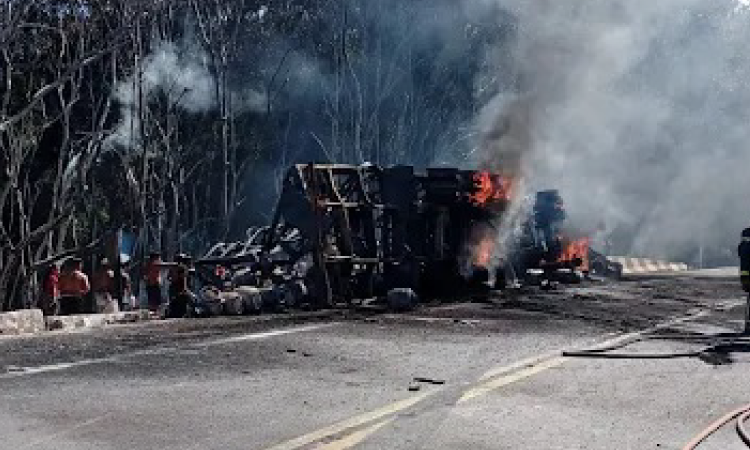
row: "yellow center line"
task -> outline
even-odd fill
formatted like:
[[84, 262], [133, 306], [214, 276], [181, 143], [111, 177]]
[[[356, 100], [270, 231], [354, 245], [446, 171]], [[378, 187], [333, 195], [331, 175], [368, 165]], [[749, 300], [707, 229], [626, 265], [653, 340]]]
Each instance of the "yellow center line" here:
[[346, 431], [380, 419], [406, 409], [418, 403], [439, 391], [439, 389], [422, 393], [390, 404], [380, 408], [339, 422], [329, 426], [268, 448], [267, 450], [294, 450], [299, 448], [316, 442], [328, 437], [342, 433]]
[[553, 358], [541, 361], [536, 364], [506, 375], [491, 379], [477, 386], [466, 391], [459, 399], [457, 403], [462, 403], [472, 399], [486, 394], [494, 390], [533, 376], [548, 369], [558, 366], [564, 363], [568, 359], [563, 357], [559, 356]]
[[[495, 369], [484, 375], [483, 380], [488, 376], [493, 376], [489, 380], [465, 392], [459, 400], [458, 404], [486, 394], [494, 390], [533, 376], [543, 371], [563, 364], [568, 358], [560, 357], [558, 352], [549, 356], [540, 356], [523, 360], [513, 364]], [[315, 447], [316, 450], [344, 450], [354, 447], [385, 426], [395, 419], [392, 417], [364, 429], [356, 431], [338, 440]], [[496, 378], [498, 374], [507, 374]], [[323, 437], [315, 436], [321, 440]]]
[[[489, 370], [478, 380], [482, 383], [466, 391], [458, 400], [459, 404], [488, 393], [494, 390], [533, 376], [551, 368], [560, 366], [569, 359], [561, 356], [561, 351], [553, 351], [545, 354], [525, 359], [509, 365], [497, 367]], [[643, 335], [700, 318], [705, 316], [708, 312], [702, 311], [665, 322], [644, 330], [623, 334], [593, 345], [592, 349], [598, 349], [620, 344]]]
[[541, 362], [555, 357], [561, 355], [562, 350], [553, 351], [524, 359], [508, 365], [500, 366], [490, 369], [480, 377], [479, 381], [484, 381], [522, 369], [530, 367], [538, 364]]
[[316, 450], [346, 450], [360, 444], [370, 436], [385, 426], [389, 425], [395, 418], [392, 417], [376, 423], [366, 428], [359, 430], [340, 439], [332, 442], [320, 445], [315, 447]]
[[[368, 437], [393, 421], [393, 417], [386, 417], [409, 408], [442, 390], [436, 389], [395, 402], [377, 409], [339, 422], [329, 426], [265, 449], [266, 450], [294, 450], [320, 442], [324, 439], [339, 435], [345, 436], [331, 442], [319, 445], [315, 449], [334, 450], [342, 450], [350, 448], [362, 442]], [[532, 357], [508, 365], [492, 368], [480, 377], [479, 384], [463, 393], [457, 403], [460, 404], [495, 390], [538, 374], [544, 371], [561, 365], [570, 359], [561, 356], [561, 351], [557, 350]], [[618, 344], [641, 335], [656, 331], [660, 329], [697, 319], [707, 314], [706, 312], [699, 312], [663, 323], [641, 331], [623, 334], [596, 344], [593, 348], [605, 347]], [[347, 432], [373, 422], [377, 422], [369, 427], [346, 434]]]

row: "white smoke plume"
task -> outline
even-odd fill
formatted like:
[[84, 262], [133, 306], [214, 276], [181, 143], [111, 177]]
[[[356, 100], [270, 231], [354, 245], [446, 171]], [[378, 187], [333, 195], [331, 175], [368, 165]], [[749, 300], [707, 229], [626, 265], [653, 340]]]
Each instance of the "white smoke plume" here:
[[201, 53], [196, 51], [181, 51], [179, 46], [171, 42], [162, 42], [157, 45], [152, 53], [143, 60], [139, 86], [137, 74], [119, 84], [114, 95], [121, 107], [121, 120], [110, 141], [128, 149], [134, 146], [134, 138], [140, 134], [140, 124], [138, 110], [140, 102], [146, 103], [158, 94], [164, 94], [170, 103], [181, 109], [194, 113], [207, 111], [216, 106], [214, 80], [206, 65], [199, 57]]
[[531, 188], [560, 188], [572, 221], [582, 228], [594, 229], [601, 221], [628, 238], [620, 240], [620, 252], [647, 256], [690, 259], [701, 245], [724, 250], [728, 259], [741, 228], [750, 224], [750, 51], [750, 12], [747, 3], [727, 0], [660, 0], [651, 2], [627, 0], [483, 0], [482, 4], [492, 3], [512, 13], [516, 20], [516, 38], [511, 51], [490, 55], [493, 70], [513, 73], [514, 89], [501, 91], [484, 109], [477, 123], [482, 132], [480, 164], [519, 167]]
[[[126, 149], [136, 146], [134, 138], [139, 135], [141, 126], [138, 113], [139, 102], [146, 104], [157, 95], [164, 95], [169, 103], [170, 107], [193, 114], [211, 111], [217, 108], [217, 90], [215, 77], [209, 69], [208, 57], [196, 42], [189, 32], [185, 39], [177, 43], [165, 41], [157, 43], [152, 51], [143, 59], [139, 86], [137, 74], [117, 85], [114, 95], [121, 108], [120, 122], [108, 141]], [[266, 95], [262, 90], [248, 86], [239, 86], [229, 92], [234, 113], [238, 113], [249, 110], [260, 111], [264, 109], [266, 104]]]

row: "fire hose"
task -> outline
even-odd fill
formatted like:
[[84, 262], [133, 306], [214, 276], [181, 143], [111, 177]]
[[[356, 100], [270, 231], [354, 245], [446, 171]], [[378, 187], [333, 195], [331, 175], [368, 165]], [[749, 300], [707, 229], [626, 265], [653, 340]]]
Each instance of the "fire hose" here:
[[748, 405], [746, 411], [741, 415], [737, 421], [736, 428], [737, 432], [739, 436], [745, 444], [746, 446], [750, 447], [750, 436], [744, 426], [744, 425], [750, 418], [750, 405]]
[[[728, 353], [733, 349], [742, 346], [744, 350], [750, 349], [750, 336], [746, 334], [722, 333], [710, 335], [684, 333], [680, 334], [654, 334], [637, 336], [613, 345], [598, 348], [563, 352], [563, 356], [572, 357], [611, 359], [671, 359], [696, 357], [705, 358], [713, 354]], [[681, 449], [684, 450], [693, 450], [717, 431], [736, 418], [736, 432], [744, 444], [750, 449], [750, 432], [745, 428], [745, 424], [750, 418], [750, 403], [725, 415], [710, 425]], [[708, 345], [700, 350], [694, 351], [659, 353], [611, 353], [630, 345], [649, 340], [662, 340], [685, 341], [693, 343], [705, 343]]]
[[737, 418], [736, 427], [737, 433], [744, 443], [750, 448], [750, 438], [743, 424], [750, 418], [750, 403], [729, 413], [719, 419], [710, 425], [682, 448], [682, 450], [694, 450], [708, 438], [731, 421]]
[[[569, 357], [608, 359], [657, 359], [702, 358], [712, 354], [726, 352], [739, 345], [744, 345], [750, 348], [750, 336], [744, 334], [722, 333], [711, 335], [693, 334], [688, 333], [684, 334], [659, 334], [641, 335], [610, 346], [591, 349], [564, 351], [562, 356]], [[651, 353], [612, 353], [612, 352], [636, 343], [650, 340], [659, 340], [686, 341], [694, 343], [706, 342], [707, 346], [700, 350], [679, 352]]]

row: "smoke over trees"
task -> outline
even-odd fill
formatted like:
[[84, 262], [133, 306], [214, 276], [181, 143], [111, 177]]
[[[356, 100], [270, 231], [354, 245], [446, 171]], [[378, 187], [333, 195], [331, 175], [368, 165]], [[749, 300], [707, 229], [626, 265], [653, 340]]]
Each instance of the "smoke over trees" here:
[[716, 262], [732, 265], [739, 231], [750, 223], [750, 180], [745, 173], [750, 162], [748, 112], [750, 97], [750, 56], [744, 47], [750, 32], [750, 12], [745, 1], [668, 0], [652, 2], [615, 1], [541, 1], [497, 0], [518, 22], [518, 33], [511, 54], [496, 55], [493, 60], [500, 71], [511, 65], [519, 81], [515, 90], [500, 92], [480, 115], [490, 160], [503, 158], [520, 161], [529, 187], [557, 187], [562, 191], [572, 220], [584, 229], [602, 223], [611, 231], [617, 252], [697, 263], [702, 245]]
[[472, 119], [480, 105], [475, 86], [490, 45], [507, 38], [510, 29], [493, 17], [478, 15], [460, 2], [425, 0], [405, 2], [399, 0], [338, 2], [331, 0], [277, 1], [240, 0], [184, 1], [83, 0], [23, 2], [0, 1], [3, 100], [0, 106], [0, 244], [0, 308], [16, 307], [35, 302], [40, 268], [71, 253], [98, 251], [104, 238], [121, 228], [136, 230], [141, 250], [160, 249], [169, 257], [178, 251], [199, 251], [213, 240], [241, 233], [251, 223], [266, 220], [285, 166], [296, 161], [318, 161], [428, 164], [449, 149], [470, 149]]
[[205, 0], [0, 0], [0, 309], [34, 302], [40, 268], [70, 253], [95, 250], [107, 234], [126, 227], [138, 233], [140, 250], [161, 249], [168, 257], [178, 251], [200, 251], [213, 240], [240, 234], [250, 224], [267, 221], [285, 167], [293, 162], [326, 161], [353, 163], [479, 166], [521, 172], [530, 187], [560, 187], [574, 219], [585, 228], [603, 220], [618, 239], [619, 251], [689, 258], [697, 240], [715, 248], [727, 247], [747, 218], [745, 165], [749, 164], [747, 110], [750, 58], [744, 48], [750, 29], [750, 18], [741, 3], [730, 0], [599, 1], [505, 0]]

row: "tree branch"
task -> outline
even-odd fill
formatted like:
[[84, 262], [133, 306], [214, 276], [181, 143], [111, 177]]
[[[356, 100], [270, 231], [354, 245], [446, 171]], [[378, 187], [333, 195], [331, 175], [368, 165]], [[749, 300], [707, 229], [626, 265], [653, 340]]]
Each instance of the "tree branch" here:
[[123, 40], [100, 51], [95, 54], [80, 61], [73, 67], [69, 69], [57, 80], [44, 86], [36, 91], [27, 105], [19, 112], [1, 122], [0, 123], [0, 132], [5, 132], [8, 128], [22, 119], [28, 114], [49, 94], [64, 84], [80, 70], [94, 63], [122, 45], [126, 42]]

